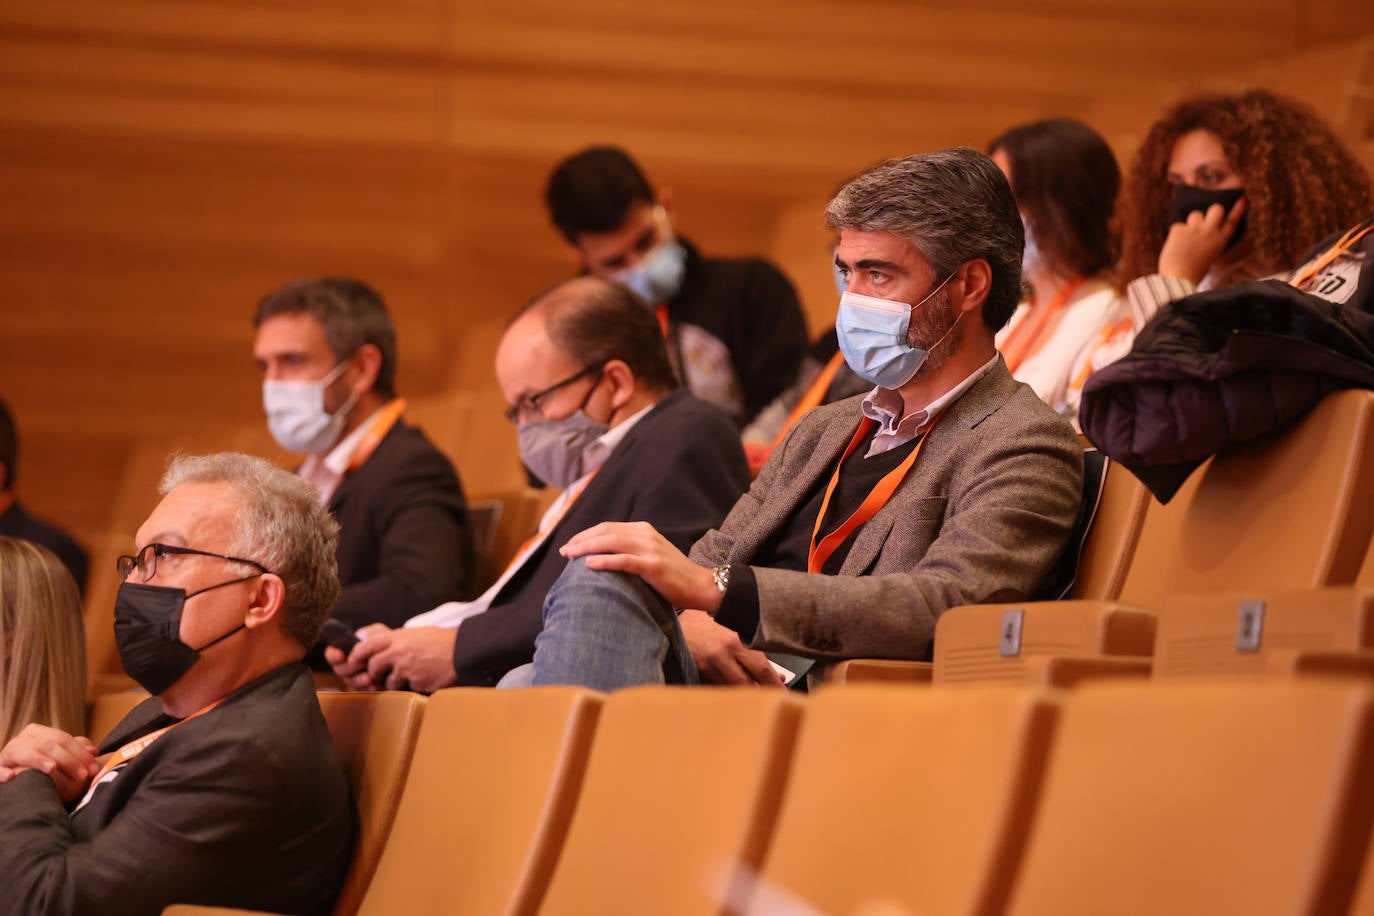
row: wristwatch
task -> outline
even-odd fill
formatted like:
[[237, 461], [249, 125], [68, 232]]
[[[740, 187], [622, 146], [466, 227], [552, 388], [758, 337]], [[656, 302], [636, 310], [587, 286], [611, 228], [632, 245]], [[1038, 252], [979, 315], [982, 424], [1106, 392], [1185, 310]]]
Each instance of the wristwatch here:
[[729, 584], [731, 564], [728, 563], [716, 566], [712, 569], [713, 581], [719, 592], [723, 595], [727, 589]]

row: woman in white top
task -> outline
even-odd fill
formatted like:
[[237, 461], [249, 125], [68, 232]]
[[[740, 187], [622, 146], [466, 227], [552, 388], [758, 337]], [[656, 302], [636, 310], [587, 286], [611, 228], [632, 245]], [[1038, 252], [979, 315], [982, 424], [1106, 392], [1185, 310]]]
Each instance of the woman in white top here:
[[1043, 400], [1066, 417], [1077, 418], [1076, 389], [1072, 387], [1074, 361], [1115, 315], [1119, 298], [1109, 281], [1117, 251], [1116, 239], [1109, 226], [1120, 184], [1120, 174], [1113, 152], [1100, 135], [1082, 122], [1061, 118], [1035, 122], [1010, 129], [990, 143], [989, 155], [1008, 177], [1025, 225], [1026, 239], [1022, 276], [1029, 292], [996, 341], [1014, 377], [1030, 385]]

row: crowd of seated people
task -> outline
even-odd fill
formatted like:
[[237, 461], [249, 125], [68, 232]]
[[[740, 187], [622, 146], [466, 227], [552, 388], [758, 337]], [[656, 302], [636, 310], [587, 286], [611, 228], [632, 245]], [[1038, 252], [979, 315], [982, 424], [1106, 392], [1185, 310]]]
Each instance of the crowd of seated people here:
[[[804, 322], [790, 282], [767, 260], [708, 258], [674, 231], [668, 189], [655, 189], [623, 150], [594, 146], [561, 162], [549, 178], [544, 201], [582, 274], [510, 308], [493, 366], [529, 477], [562, 492], [494, 585], [474, 598], [476, 559], [464, 492], [452, 463], [405, 416], [395, 385], [398, 338], [379, 294], [347, 276], [296, 280], [264, 296], [253, 315], [266, 425], [281, 448], [302, 457], [293, 474], [234, 453], [173, 460], [158, 505], [121, 561], [114, 631], [125, 672], [152, 696], [105, 736], [83, 735], [84, 662], [76, 587], [48, 553], [0, 538], [0, 862], [9, 883], [0, 912], [88, 912], [116, 896], [139, 914], [175, 901], [323, 913], [339, 889], [353, 839], [352, 816], [307, 665], [330, 669], [351, 690], [574, 684], [604, 690], [654, 683], [816, 686], [827, 664], [857, 657], [928, 660], [940, 614], [959, 605], [1034, 599], [1072, 539], [1083, 493], [1083, 447], [1074, 427], [1085, 381], [1129, 350], [1133, 336], [1171, 301], [1196, 291], [1292, 269], [1321, 241], [1374, 210], [1368, 173], [1321, 121], [1296, 103], [1259, 91], [1185, 100], [1151, 128], [1124, 181], [1109, 146], [1088, 124], [1057, 118], [1009, 128], [982, 152], [962, 147], [881, 161], [848, 178], [817, 217], [833, 233], [838, 301], [835, 323], [807, 357]], [[14, 477], [13, 449], [0, 455], [2, 498]], [[249, 886], [232, 878], [247, 868], [265, 877]]]

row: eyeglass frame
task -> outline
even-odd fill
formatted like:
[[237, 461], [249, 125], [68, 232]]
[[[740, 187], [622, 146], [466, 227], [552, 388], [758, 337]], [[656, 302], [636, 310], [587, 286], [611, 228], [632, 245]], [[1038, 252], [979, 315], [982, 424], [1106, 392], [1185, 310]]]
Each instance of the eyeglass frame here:
[[150, 550], [154, 551], [150, 574], [145, 576], [140, 572], [140, 581], [146, 583], [155, 577], [158, 557], [172, 555], [207, 556], [244, 564], [254, 567], [262, 574], [270, 574], [270, 570], [262, 564], [256, 561], [192, 548], [155, 542], [146, 545], [133, 555], [120, 555], [116, 561], [116, 569], [122, 579], [126, 579], [139, 567], [139, 557]]
[[593, 373], [602, 371], [607, 364], [603, 362], [587, 366], [578, 372], [542, 390], [530, 395], [522, 395], [514, 406], [507, 407], [503, 414], [507, 420], [514, 425], [519, 425], [522, 413], [532, 412], [536, 420], [543, 420], [544, 418], [540, 401], [549, 395]]

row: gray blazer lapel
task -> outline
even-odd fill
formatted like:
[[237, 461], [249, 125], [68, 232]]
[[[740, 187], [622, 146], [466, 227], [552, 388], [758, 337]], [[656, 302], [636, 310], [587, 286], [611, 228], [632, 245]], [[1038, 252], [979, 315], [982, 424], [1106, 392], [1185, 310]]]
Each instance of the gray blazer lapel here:
[[[870, 568], [879, 555], [899, 513], [919, 511], [931, 500], [920, 498], [900, 498], [910, 488], [928, 489], [932, 480], [944, 479], [946, 475], [940, 469], [961, 459], [955, 449], [956, 443], [964, 442], [963, 433], [976, 426], [999, 409], [1016, 389], [1018, 383], [1011, 377], [999, 354], [998, 361], [978, 383], [955, 402], [928, 435], [912, 469], [891, 499], [859, 532], [841, 568], [841, 575], [860, 575]], [[925, 497], [940, 499], [944, 493], [924, 493]], [[924, 554], [924, 544], [919, 551]]]

